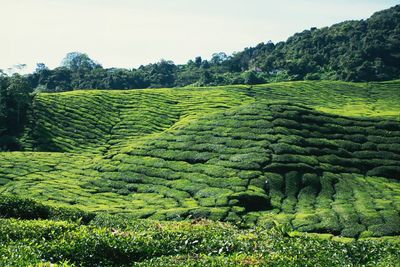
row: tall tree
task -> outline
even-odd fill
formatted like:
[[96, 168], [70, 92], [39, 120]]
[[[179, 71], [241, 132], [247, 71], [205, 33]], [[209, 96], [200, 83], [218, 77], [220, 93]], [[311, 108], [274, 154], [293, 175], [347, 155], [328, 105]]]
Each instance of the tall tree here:
[[74, 72], [76, 71], [83, 70], [92, 70], [96, 68], [101, 68], [102, 66], [94, 60], [90, 59], [88, 55], [84, 53], [78, 52], [69, 52], [62, 61], [61, 65], [69, 69]]
[[15, 150], [19, 148], [18, 142], [16, 137], [21, 133], [26, 120], [26, 114], [31, 101], [31, 95], [32, 89], [28, 80], [26, 77], [15, 73], [12, 77], [8, 77], [0, 74], [0, 134], [1, 140], [0, 145], [0, 149]]

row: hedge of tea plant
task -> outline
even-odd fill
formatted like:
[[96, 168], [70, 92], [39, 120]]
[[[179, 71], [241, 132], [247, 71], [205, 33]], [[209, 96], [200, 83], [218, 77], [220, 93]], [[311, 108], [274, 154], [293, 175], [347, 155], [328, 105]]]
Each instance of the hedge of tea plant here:
[[77, 91], [36, 96], [30, 115], [30, 121], [21, 140], [26, 151], [0, 153], [0, 193], [31, 197], [51, 206], [77, 208], [90, 212], [128, 214], [134, 218], [177, 221], [189, 218], [205, 218], [230, 222], [242, 227], [271, 227], [277, 221], [299, 231], [355, 237], [376, 237], [400, 234], [400, 131], [399, 114], [400, 106], [399, 81], [381, 83], [295, 82], [259, 85], [253, 87], [239, 86], [208, 88], [153, 89], [125, 91]]
[[254, 228], [250, 230], [239, 229], [231, 224], [202, 220], [178, 222], [165, 222], [149, 220], [135, 220], [128, 216], [98, 215], [86, 225], [79, 221], [29, 220], [0, 219], [0, 266], [207, 266], [355, 266], [391, 266], [400, 260], [400, 243], [398, 238], [382, 239], [340, 239], [330, 236], [318, 237], [284, 231], [285, 228], [278, 224], [272, 229]]

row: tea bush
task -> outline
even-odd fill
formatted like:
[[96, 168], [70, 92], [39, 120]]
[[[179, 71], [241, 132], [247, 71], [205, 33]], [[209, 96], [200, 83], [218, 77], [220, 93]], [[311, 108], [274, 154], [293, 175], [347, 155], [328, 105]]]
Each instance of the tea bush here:
[[96, 265], [107, 266], [197, 266], [201, 264], [216, 264], [220, 266], [241, 265], [314, 265], [325, 264], [330, 266], [357, 265], [390, 265], [400, 260], [399, 247], [400, 243], [395, 239], [386, 241], [371, 239], [347, 242], [330, 240], [330, 236], [325, 240], [318, 237], [294, 234], [285, 234], [277, 228], [267, 231], [260, 228], [249, 230], [241, 230], [231, 225], [202, 220], [182, 222], [164, 222], [148, 220], [133, 220], [128, 215], [122, 216], [99, 215], [89, 226], [68, 222], [40, 221], [27, 221], [11, 219], [0, 219], [0, 254], [2, 258], [0, 266], [14, 266], [44, 264], [57, 264], [67, 266], [92, 266]]
[[57, 94], [38, 94], [34, 100], [30, 121], [20, 141], [26, 151], [0, 153], [0, 195], [27, 196], [39, 201], [20, 200], [0, 205], [3, 216], [25, 218], [62, 219], [70, 216], [87, 222], [91, 220], [92, 212], [129, 214], [135, 218], [150, 218], [166, 220], [182, 220], [191, 217], [230, 221], [244, 227], [273, 226], [272, 221], [281, 221], [297, 230], [338, 235], [359, 236], [398, 235], [399, 193], [400, 138], [398, 81], [389, 83], [287, 82], [249, 87], [237, 86], [209, 88], [192, 88], [115, 91], [76, 91]]

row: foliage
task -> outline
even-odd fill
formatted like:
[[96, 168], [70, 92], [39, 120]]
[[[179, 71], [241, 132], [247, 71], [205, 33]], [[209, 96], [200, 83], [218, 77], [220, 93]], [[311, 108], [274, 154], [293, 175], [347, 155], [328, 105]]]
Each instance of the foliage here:
[[400, 5], [375, 13], [367, 20], [343, 22], [332, 26], [319, 29], [313, 28], [294, 35], [285, 42], [274, 44], [270, 42], [261, 44], [238, 53], [232, 58], [232, 62], [237, 62], [237, 67], [256, 68], [274, 74], [285, 72], [289, 77], [285, 79], [317, 80], [330, 79], [350, 81], [368, 81], [387, 80], [399, 77], [398, 56], [399, 38], [397, 37], [399, 32], [399, 19]]
[[[313, 29], [291, 37], [287, 42], [262, 44], [231, 56], [217, 52], [209, 62], [199, 57], [179, 66], [165, 60], [132, 70], [106, 69], [82, 53], [69, 53], [61, 67], [51, 70], [41, 63], [34, 74], [6, 76], [0, 71], [0, 150], [22, 150], [18, 152], [0, 152], [0, 266], [197, 266], [201, 265], [222, 266], [391, 266], [400, 261], [398, 236], [400, 232], [400, 133], [399, 114], [400, 106], [399, 81], [359, 83], [316, 81], [322, 79], [366, 81], [398, 78], [398, 6], [375, 14], [369, 20], [346, 22], [319, 30]], [[72, 91], [81, 88], [116, 89], [169, 87], [193, 85], [188, 88], [102, 91], [98, 90]], [[306, 79], [307, 81], [257, 85], [265, 81]], [[192, 87], [221, 84], [247, 84], [221, 87]], [[203, 218], [233, 223], [212, 222]]]
[[0, 73], [0, 146], [0, 150], [17, 150], [21, 148], [17, 138], [21, 133], [26, 122], [27, 118], [26, 113], [31, 103], [30, 86], [27, 79], [21, 75], [15, 74], [11, 77], [5, 76]]
[[387, 240], [365, 240], [346, 242], [339, 240], [322, 239], [318, 237], [299, 235], [284, 235], [274, 229], [266, 230], [259, 228], [248, 230], [241, 230], [228, 224], [218, 223], [205, 220], [169, 223], [148, 220], [134, 221], [127, 218], [112, 216], [88, 226], [72, 222], [40, 220], [36, 221], [27, 221], [11, 219], [1, 219], [0, 230], [0, 244], [1, 266], [25, 266], [34, 264], [55, 263], [61, 266], [147, 266], [193, 266], [215, 264], [219, 266], [276, 265], [318, 265], [341, 266], [366, 265], [391, 265], [399, 260], [399, 243], [398, 239]]
[[3, 218], [31, 219], [47, 219], [68, 220], [79, 221], [87, 223], [92, 220], [95, 216], [95, 214], [82, 211], [82, 210], [70, 208], [60, 207], [56, 207], [42, 204], [32, 199], [21, 198], [14, 196], [2, 195], [0, 202], [0, 217]]
[[214, 53], [210, 60], [205, 60], [200, 57], [190, 60], [186, 64], [176, 65], [171, 61], [163, 60], [134, 69], [122, 69], [114, 68], [106, 69], [83, 53], [76, 52], [68, 53], [60, 67], [50, 70], [42, 65], [32, 74], [28, 76], [32, 90], [47, 92], [69, 91], [75, 89], [116, 89], [173, 87], [192, 86], [208, 86], [242, 84], [260, 84], [268, 82], [274, 82], [298, 80], [332, 80], [355, 81], [378, 81], [400, 79], [399, 58], [399, 16], [400, 4], [389, 9], [375, 13], [368, 20], [352, 21], [347, 21], [319, 29], [313, 28], [295, 34], [285, 42], [280, 42], [275, 44], [271, 42], [261, 43], [254, 47], [246, 48], [242, 51], [229, 56], [222, 52]]
[[[94, 212], [128, 213], [135, 218], [148, 218], [160, 220], [183, 220], [187, 218], [206, 218], [233, 222], [244, 227], [257, 225], [272, 226], [274, 220], [300, 231], [335, 234], [353, 237], [368, 236], [397, 235], [400, 231], [399, 227], [398, 168], [400, 157], [395, 145], [399, 137], [400, 130], [398, 120], [399, 104], [398, 81], [364, 84], [310, 81], [259, 85], [250, 88], [243, 86], [207, 88], [155, 89], [120, 91], [78, 91], [54, 94], [40, 93], [35, 98], [29, 115], [34, 118], [27, 126], [21, 139], [25, 152], [0, 153], [0, 192], [19, 196], [29, 196], [48, 204]], [[336, 114], [359, 115], [347, 118]]]

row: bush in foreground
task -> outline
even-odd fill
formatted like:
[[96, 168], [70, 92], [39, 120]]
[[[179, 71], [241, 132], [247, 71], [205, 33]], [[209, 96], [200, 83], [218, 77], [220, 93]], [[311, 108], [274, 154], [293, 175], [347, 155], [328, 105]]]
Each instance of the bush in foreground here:
[[301, 234], [295, 235], [284, 233], [278, 229], [266, 230], [260, 228], [244, 230], [239, 229], [229, 224], [202, 220], [178, 222], [163, 222], [148, 220], [132, 220], [127, 216], [100, 215], [88, 225], [84, 225], [74, 222], [39, 220], [0, 219], [0, 266], [24, 266], [55, 263], [65, 266], [228, 266], [337, 266], [372, 265], [390, 266], [400, 261], [400, 241], [394, 238], [390, 241], [376, 239], [360, 240], [346, 239], [347, 242], [325, 239], [314, 236]]

